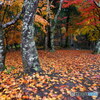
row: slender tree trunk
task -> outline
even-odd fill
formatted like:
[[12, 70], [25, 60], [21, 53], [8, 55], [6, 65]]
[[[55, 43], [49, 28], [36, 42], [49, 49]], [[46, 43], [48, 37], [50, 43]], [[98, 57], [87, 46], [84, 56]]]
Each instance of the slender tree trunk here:
[[59, 28], [60, 38], [60, 47], [64, 47], [63, 35], [62, 30], [61, 32], [61, 28]]
[[[46, 28], [47, 30], [47, 34], [45, 38], [45, 50], [49, 50], [50, 48], [50, 26], [49, 24]], [[50, 18], [49, 20], [50, 14], [50, 2], [51, 1], [47, 0], [47, 7], [46, 11], [48, 12], [46, 16], [46, 21], [47, 19], [50, 24]]]
[[3, 30], [1, 26], [0, 29], [0, 71], [3, 71], [4, 70], [5, 62], [5, 54], [4, 41]]
[[99, 54], [100, 54], [100, 39], [99, 39], [94, 50], [94, 53]]
[[40, 65], [38, 57], [38, 55], [35, 43], [34, 36], [34, 27], [33, 25], [35, 13], [37, 8], [38, 0], [25, 0], [24, 3], [25, 13], [23, 19], [23, 25], [22, 40], [22, 49], [21, 47], [22, 51], [22, 55], [23, 63], [25, 71], [25, 73], [29, 73], [30, 74], [32, 73], [41, 71]]
[[68, 33], [69, 27], [70, 14], [71, 13], [68, 13], [66, 23], [66, 31], [68, 34], [67, 38], [66, 36], [65, 47], [68, 47], [69, 49], [70, 43], [70, 34]]
[[51, 24], [51, 37], [50, 35], [51, 43], [51, 51], [55, 51], [54, 41], [55, 31], [54, 33], [56, 26], [58, 17], [60, 13], [63, 1], [64, 0], [60, 0], [60, 2], [59, 7], [54, 19], [54, 24], [52, 21]]
[[48, 26], [48, 35], [47, 33], [48, 39], [48, 49], [51, 49], [51, 29], [50, 28], [52, 27]]
[[46, 34], [45, 39], [45, 50], [49, 49], [48, 48], [48, 36]]
[[[0, 71], [3, 71], [4, 70], [5, 62], [5, 56], [4, 43], [4, 38], [3, 34], [4, 36], [3, 32], [2, 23], [2, 19], [0, 17]], [[0, 11], [2, 8], [3, 2], [1, 0], [0, 3]]]
[[54, 38], [55, 34], [53, 29], [51, 32], [50, 40], [52, 41], [50, 41], [51, 47], [51, 51], [55, 51]]
[[45, 50], [47, 50], [51, 49], [50, 37], [51, 33], [50, 30], [50, 26], [45, 27], [47, 28], [47, 33], [45, 37]]

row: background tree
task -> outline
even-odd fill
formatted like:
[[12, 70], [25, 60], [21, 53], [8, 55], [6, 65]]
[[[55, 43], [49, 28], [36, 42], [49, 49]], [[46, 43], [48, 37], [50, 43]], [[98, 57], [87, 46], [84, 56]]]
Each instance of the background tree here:
[[79, 34], [79, 33], [83, 34], [82, 33], [84, 34], [85, 33], [89, 35], [89, 38], [93, 40], [93, 39], [98, 40], [100, 37], [100, 33], [99, 35], [100, 31], [99, 27], [100, 27], [99, 25], [100, 21], [100, 13], [99, 15], [100, 12], [99, 7], [95, 7], [99, 5], [99, 0], [93, 0], [95, 1], [91, 0], [86, 0], [88, 1], [84, 0], [71, 0], [67, 1], [69, 0], [64, 0], [63, 7], [67, 8], [72, 5], [76, 5], [76, 6], [80, 12], [82, 20], [81, 18], [80, 22], [79, 26], [80, 24], [79, 28], [74, 29], [76, 30], [79, 29], [84, 30], [77, 33]]
[[47, 8], [49, 20], [50, 20], [49, 23], [50, 23], [50, 27], [48, 28], [50, 32], [50, 36], [49, 34], [50, 38], [50, 42], [49, 40], [50, 44], [50, 48], [52, 52], [53, 51], [55, 50], [54, 43], [55, 29], [57, 24], [57, 20], [61, 10], [63, 2], [63, 0], [60, 0], [58, 9], [55, 15], [54, 14], [54, 19], [51, 19], [50, 18], [52, 18], [52, 16], [50, 12], [51, 8], [50, 10], [50, 7], [53, 2], [56, 2], [52, 0], [50, 4], [50, 2], [51, 1], [47, 0], [48, 5], [47, 3], [48, 8], [47, 6]]
[[[87, 33], [89, 41], [92, 42], [93, 42], [92, 45], [94, 44], [94, 46], [92, 46], [92, 49], [96, 52], [98, 52], [98, 50], [99, 49], [95, 49], [95, 44], [93, 43], [97, 43], [95, 42], [99, 41], [100, 37], [100, 33], [99, 35], [100, 31], [100, 13], [99, 15], [100, 11], [100, 8], [94, 3], [95, 1], [94, 2], [90, 0], [90, 1], [85, 2], [82, 4], [80, 4], [81, 8], [80, 6], [79, 10], [81, 13], [82, 18], [83, 16], [83, 21], [79, 22], [81, 23], [76, 23], [78, 24], [82, 26], [83, 27], [78, 28], [79, 31], [77, 31], [78, 33], [86, 35]], [[97, 45], [96, 47], [97, 48]]]
[[[67, 7], [62, 6], [62, 11], [61, 12], [58, 21], [59, 19], [58, 24], [59, 25], [61, 25], [58, 27], [63, 27], [60, 29], [62, 29], [61, 33], [62, 35], [61, 36], [63, 37], [61, 37], [63, 41], [61, 42], [63, 43], [61, 43], [63, 47], [71, 47], [71, 46], [73, 43], [73, 38], [74, 30], [78, 27], [80, 26], [76, 25], [77, 22], [81, 20], [78, 19], [80, 19], [79, 14], [80, 16], [80, 12], [78, 11], [76, 6], [74, 5], [69, 5], [71, 6]], [[65, 29], [65, 32], [62, 31]]]

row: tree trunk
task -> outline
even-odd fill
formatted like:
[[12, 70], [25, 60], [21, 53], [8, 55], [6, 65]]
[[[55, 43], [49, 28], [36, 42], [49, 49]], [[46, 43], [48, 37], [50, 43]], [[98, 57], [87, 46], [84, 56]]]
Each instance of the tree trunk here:
[[50, 36], [51, 35], [50, 26], [45, 27], [47, 28], [47, 33], [45, 37], [45, 50], [50, 50], [51, 49]]
[[47, 33], [48, 39], [48, 49], [51, 50], [51, 28], [52, 27], [48, 26], [48, 35]]
[[[69, 23], [70, 17], [70, 13], [68, 13], [66, 21], [66, 31], [68, 34], [67, 38], [66, 36], [65, 47], [68, 47], [69, 49], [70, 43], [69, 45], [70, 41], [69, 43], [70, 39], [70, 36], [68, 32], [69, 28]], [[66, 12], [66, 14], [67, 14], [67, 13]]]
[[61, 30], [59, 28], [60, 33], [59, 31], [60, 35], [60, 47], [64, 47], [63, 35], [61, 32]]
[[5, 67], [5, 54], [4, 41], [3, 30], [0, 26], [0, 71], [3, 71]]
[[55, 49], [54, 46], [55, 48], [54, 44], [54, 40], [55, 32], [54, 32], [57, 24], [57, 20], [59, 15], [62, 8], [61, 9], [63, 2], [63, 0], [60, 0], [60, 2], [58, 10], [54, 18], [54, 22], [51, 22], [51, 37], [50, 35], [51, 43], [51, 51], [55, 51]]
[[55, 30], [51, 31], [50, 41], [51, 40], [50, 42], [51, 46], [51, 51], [55, 51], [54, 38], [55, 35], [54, 31]]
[[94, 53], [99, 54], [100, 54], [100, 38], [97, 43], [95, 48]]
[[[6, 51], [5, 53], [4, 39], [4, 35], [3, 30], [9, 26], [15, 23], [17, 23], [15, 22], [19, 19], [20, 15], [24, 12], [22, 12], [23, 10], [12, 20], [4, 24], [1, 24], [4, 22], [4, 18], [6, 13], [6, 10], [4, 12], [3, 18], [0, 19], [0, 71], [3, 71], [5, 68], [5, 55]], [[1, 1], [0, 2], [0, 10], [1, 10], [4, 3]], [[6, 8], [7, 10], [8, 6], [6, 6]]]
[[49, 49], [48, 48], [48, 36], [46, 34], [45, 39], [45, 50]]
[[38, 55], [35, 43], [34, 36], [34, 27], [33, 25], [35, 13], [37, 8], [38, 0], [25, 0], [24, 3], [25, 12], [23, 13], [25, 13], [23, 19], [23, 25], [22, 40], [22, 49], [21, 47], [22, 51], [22, 58], [25, 71], [25, 73], [31, 74], [32, 73], [36, 72], [40, 72], [41, 70], [39, 62]]
[[[0, 71], [3, 71], [5, 67], [5, 54], [4, 41], [4, 37], [3, 34], [4, 36], [3, 32], [2, 23], [0, 18]], [[0, 11], [2, 8], [3, 2], [1, 0], [0, 3]]]

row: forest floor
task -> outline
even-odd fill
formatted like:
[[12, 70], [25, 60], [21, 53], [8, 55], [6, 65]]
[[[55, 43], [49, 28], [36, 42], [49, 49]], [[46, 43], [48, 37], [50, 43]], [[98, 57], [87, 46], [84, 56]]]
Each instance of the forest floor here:
[[36, 73], [31, 76], [25, 75], [20, 76], [23, 71], [22, 63], [20, 54], [21, 55], [20, 51], [18, 51], [8, 52], [6, 58], [6, 63], [7, 67], [6, 70], [0, 73], [0, 100], [100, 100], [100, 74], [100, 69], [99, 71], [100, 65], [100, 55], [92, 54], [91, 51], [85, 50], [58, 50], [54, 52], [49, 52], [41, 50], [39, 50], [39, 58], [42, 69], [45, 71], [44, 74], [40, 74]]

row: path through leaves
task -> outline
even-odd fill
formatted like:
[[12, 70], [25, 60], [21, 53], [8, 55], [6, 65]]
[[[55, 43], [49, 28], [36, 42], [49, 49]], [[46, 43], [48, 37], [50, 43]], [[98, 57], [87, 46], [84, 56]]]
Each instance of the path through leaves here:
[[70, 93], [73, 92], [88, 92], [93, 91], [91, 92], [97, 91], [95, 92], [100, 92], [100, 87], [99, 89], [100, 83], [100, 69], [99, 71], [100, 65], [100, 55], [95, 55], [91, 54], [91, 51], [79, 50], [58, 50], [55, 52], [49, 52], [40, 50], [39, 53], [39, 57], [40, 63], [42, 67], [45, 72], [41, 74], [36, 73], [31, 76], [25, 75], [22, 74], [23, 71], [20, 53], [19, 51], [8, 52], [7, 55], [6, 59], [6, 63], [7, 67], [6, 70], [0, 73], [0, 100], [99, 100], [100, 98], [96, 96], [71, 96]]

